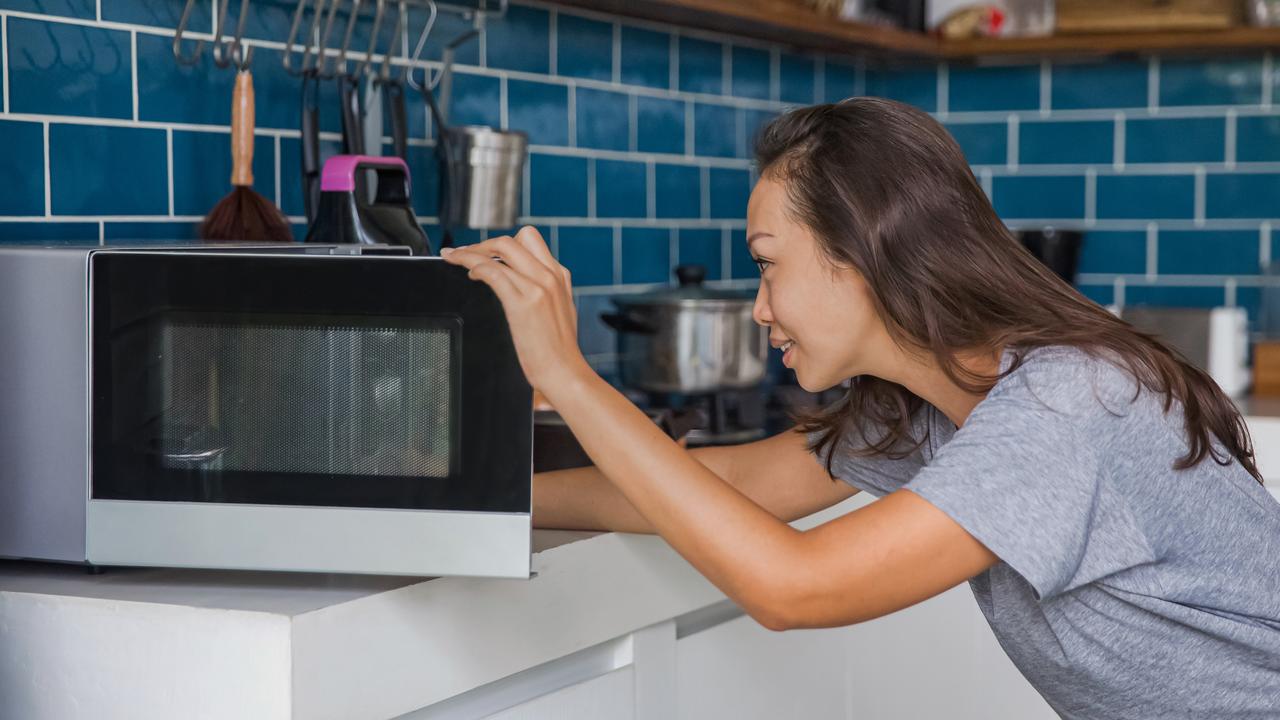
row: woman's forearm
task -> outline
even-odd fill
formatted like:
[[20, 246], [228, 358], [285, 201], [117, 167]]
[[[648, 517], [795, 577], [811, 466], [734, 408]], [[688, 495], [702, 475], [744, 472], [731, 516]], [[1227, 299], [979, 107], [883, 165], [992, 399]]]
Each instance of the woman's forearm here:
[[656, 533], [655, 529], [636, 510], [620, 491], [594, 466], [538, 473], [533, 476], [532, 500], [533, 508], [533, 526], [547, 528], [645, 533]]

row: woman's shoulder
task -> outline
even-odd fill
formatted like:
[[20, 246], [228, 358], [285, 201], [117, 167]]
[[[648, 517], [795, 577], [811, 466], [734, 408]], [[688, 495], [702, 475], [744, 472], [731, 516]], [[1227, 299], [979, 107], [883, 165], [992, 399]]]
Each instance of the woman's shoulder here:
[[999, 379], [990, 395], [1015, 401], [1019, 400], [1036, 401], [1054, 410], [1074, 415], [1104, 413], [1126, 415], [1132, 405], [1149, 398], [1150, 393], [1137, 379], [1120, 356], [1108, 351], [1056, 345], [1030, 348], [1013, 348], [1006, 350], [1001, 365], [1001, 371], [1009, 373]]

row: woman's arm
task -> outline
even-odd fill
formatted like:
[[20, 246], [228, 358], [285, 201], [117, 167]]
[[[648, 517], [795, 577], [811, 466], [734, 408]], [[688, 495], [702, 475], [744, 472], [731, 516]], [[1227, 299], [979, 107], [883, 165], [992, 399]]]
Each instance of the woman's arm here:
[[535, 229], [526, 226], [514, 238], [506, 236], [452, 251], [445, 259], [468, 269], [469, 276], [490, 286], [502, 302], [522, 368], [532, 385], [542, 391], [571, 429], [589, 456], [636, 510], [683, 557], [762, 625], [771, 629], [857, 621], [905, 607], [975, 575], [996, 562], [995, 556], [941, 511], [905, 490], [806, 533], [796, 530], [767, 511], [679, 447], [641, 411], [591, 370], [577, 345], [577, 322], [568, 272], [556, 262]]
[[[773, 437], [742, 445], [698, 448], [689, 452], [699, 462], [780, 520], [791, 522], [842, 501], [858, 491], [845, 483], [832, 480], [806, 447], [804, 435], [790, 430]], [[651, 533], [656, 530], [595, 466], [540, 473], [533, 477], [533, 520], [535, 527]]]

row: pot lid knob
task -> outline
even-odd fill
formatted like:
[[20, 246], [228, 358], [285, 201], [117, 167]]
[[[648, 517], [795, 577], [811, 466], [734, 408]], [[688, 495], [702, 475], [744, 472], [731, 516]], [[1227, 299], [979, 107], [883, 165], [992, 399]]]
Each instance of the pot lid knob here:
[[697, 264], [676, 265], [674, 272], [679, 282], [679, 287], [686, 287], [690, 286], [697, 287], [701, 286], [706, 276], [706, 269], [703, 265]]

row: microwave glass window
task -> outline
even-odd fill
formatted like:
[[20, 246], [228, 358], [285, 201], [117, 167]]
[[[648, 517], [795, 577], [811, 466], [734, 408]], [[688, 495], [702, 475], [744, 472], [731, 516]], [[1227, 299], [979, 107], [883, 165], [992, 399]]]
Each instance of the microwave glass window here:
[[380, 317], [377, 325], [312, 323], [286, 320], [275, 322], [219, 322], [195, 317], [164, 318], [157, 333], [159, 368], [158, 436], [152, 443], [160, 448], [159, 460], [165, 467], [247, 472], [447, 478], [451, 468], [452, 330], [419, 320], [391, 323]]

